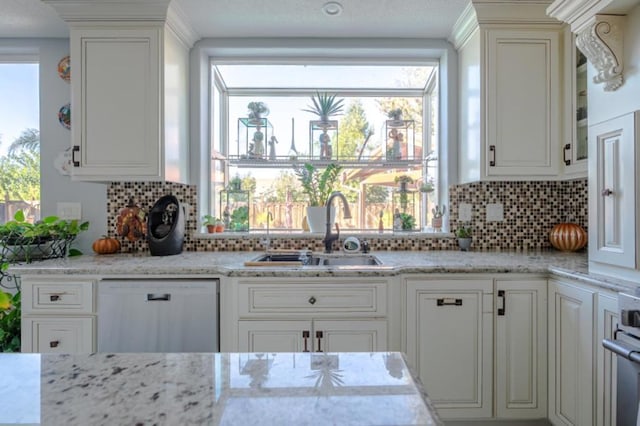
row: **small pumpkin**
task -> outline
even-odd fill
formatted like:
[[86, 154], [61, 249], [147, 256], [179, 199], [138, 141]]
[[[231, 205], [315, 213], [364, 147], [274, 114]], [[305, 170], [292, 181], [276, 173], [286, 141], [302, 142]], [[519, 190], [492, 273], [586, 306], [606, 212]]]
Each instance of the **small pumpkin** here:
[[104, 236], [97, 240], [92, 244], [92, 248], [95, 253], [100, 254], [111, 254], [116, 253], [120, 250], [121, 246], [120, 242], [115, 238]]
[[584, 247], [587, 243], [587, 233], [580, 225], [573, 223], [559, 223], [553, 227], [549, 235], [549, 239], [552, 246], [561, 251], [577, 251]]

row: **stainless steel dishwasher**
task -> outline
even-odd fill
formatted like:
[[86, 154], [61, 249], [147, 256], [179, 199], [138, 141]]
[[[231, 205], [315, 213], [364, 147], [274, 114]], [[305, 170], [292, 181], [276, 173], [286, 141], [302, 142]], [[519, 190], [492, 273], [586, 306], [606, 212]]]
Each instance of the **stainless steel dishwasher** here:
[[208, 279], [196, 280], [139, 280], [105, 280], [98, 283], [98, 316], [97, 320], [98, 352], [217, 352], [219, 348], [219, 280]]

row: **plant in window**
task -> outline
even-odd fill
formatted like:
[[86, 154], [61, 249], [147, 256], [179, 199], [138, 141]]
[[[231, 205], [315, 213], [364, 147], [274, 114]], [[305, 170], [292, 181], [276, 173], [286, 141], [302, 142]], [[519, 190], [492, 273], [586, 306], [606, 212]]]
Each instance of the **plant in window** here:
[[387, 114], [388, 118], [395, 121], [401, 121], [403, 117], [403, 112], [401, 108], [391, 109]]
[[303, 191], [307, 196], [309, 201], [309, 206], [324, 206], [330, 195], [334, 191], [342, 170], [342, 167], [334, 163], [330, 163], [322, 172], [312, 164], [306, 163], [301, 167], [295, 167], [294, 171], [299, 180], [302, 185]]
[[317, 93], [311, 97], [313, 104], [308, 106], [304, 111], [312, 113], [317, 115], [321, 122], [327, 122], [331, 116], [338, 115], [342, 113], [344, 99], [336, 99], [336, 95], [330, 95], [326, 93], [315, 92]]
[[233, 231], [249, 231], [249, 210], [248, 206], [242, 206], [233, 210], [230, 217], [230, 229]]
[[251, 102], [247, 105], [248, 113], [248, 118], [252, 120], [260, 120], [263, 116], [267, 116], [269, 113], [269, 109], [265, 103], [260, 101]]

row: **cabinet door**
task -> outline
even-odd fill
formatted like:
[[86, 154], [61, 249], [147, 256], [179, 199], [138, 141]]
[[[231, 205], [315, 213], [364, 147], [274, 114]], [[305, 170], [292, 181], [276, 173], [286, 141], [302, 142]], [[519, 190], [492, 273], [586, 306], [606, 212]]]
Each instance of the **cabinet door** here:
[[70, 41], [74, 75], [72, 82], [72, 138], [74, 147], [74, 159], [79, 164], [71, 170], [73, 178], [80, 180], [99, 180], [154, 179], [161, 178], [161, 140], [162, 134], [160, 124], [161, 110], [161, 69], [162, 27], [152, 28], [83, 28], [71, 28]]
[[37, 318], [27, 317], [22, 319], [22, 352], [53, 353], [90, 353], [95, 352], [93, 341], [93, 336], [94, 322], [93, 317], [83, 317], [65, 318], [61, 317], [51, 318]]
[[418, 372], [428, 394], [441, 416], [445, 418], [483, 418], [492, 416], [492, 298], [492, 280], [444, 280], [424, 281], [408, 279], [406, 298], [406, 334], [407, 354], [409, 361]]
[[387, 351], [387, 320], [314, 320], [314, 350], [328, 352], [366, 352]]
[[496, 416], [502, 418], [545, 418], [547, 413], [547, 310], [547, 280], [512, 281], [508, 280], [496, 280], [496, 355]]
[[548, 308], [549, 318], [549, 419], [556, 425], [569, 425], [584, 426], [593, 424], [593, 305], [594, 293], [589, 290], [552, 279], [549, 284], [549, 304]]
[[[311, 351], [313, 345], [311, 336], [312, 330], [312, 322], [303, 320], [299, 321], [239, 321], [238, 330], [239, 334], [238, 343], [238, 352], [301, 352], [305, 350]], [[308, 333], [308, 337], [303, 337], [303, 333]]]
[[636, 206], [635, 147], [640, 139], [638, 135], [639, 129], [637, 125], [640, 113], [636, 112], [597, 124], [589, 127], [590, 152], [589, 165], [589, 260], [630, 268], [637, 268], [636, 251]]
[[485, 140], [486, 150], [486, 176], [553, 176], [558, 174], [560, 128], [559, 117], [561, 101], [560, 94], [560, 32], [545, 30], [518, 30], [492, 29], [486, 31], [486, 49], [484, 59], [486, 63], [485, 89], [487, 107]]
[[617, 297], [613, 295], [598, 294], [597, 303], [597, 321], [596, 338], [594, 343], [596, 347], [597, 365], [596, 370], [597, 374], [596, 383], [596, 426], [616, 426], [616, 402], [617, 364], [616, 355], [612, 352], [604, 349], [601, 343], [604, 338], [613, 339], [613, 334], [617, 326], [619, 316]]

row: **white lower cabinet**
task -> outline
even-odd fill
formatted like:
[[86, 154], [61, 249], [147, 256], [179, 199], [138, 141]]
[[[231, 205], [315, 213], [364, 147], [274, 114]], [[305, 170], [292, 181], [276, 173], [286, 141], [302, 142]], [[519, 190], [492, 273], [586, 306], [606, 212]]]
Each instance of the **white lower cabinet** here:
[[496, 418], [545, 418], [547, 414], [547, 279], [517, 280], [496, 279], [495, 284], [496, 310], [495, 390]]
[[[234, 289], [222, 295], [222, 320], [237, 324], [236, 334], [230, 333], [233, 327], [221, 330], [222, 346], [224, 351], [259, 352], [371, 352], [388, 350], [387, 294], [389, 286], [387, 278], [372, 278], [367, 280], [344, 278], [314, 278], [303, 281], [299, 278], [248, 278], [230, 282], [227, 288]], [[225, 310], [225, 306], [238, 305], [238, 310]]]
[[91, 279], [84, 279], [77, 277], [62, 280], [59, 276], [55, 277], [37, 276], [22, 276], [22, 283], [21, 351], [44, 353], [48, 352], [67, 353], [90, 353], [95, 352], [95, 308], [94, 295], [95, 281]]
[[406, 277], [405, 281], [406, 289], [406, 352], [409, 363], [416, 369], [432, 402], [443, 418], [488, 418], [492, 416], [492, 341], [493, 325], [492, 299], [493, 281], [489, 279], [431, 279], [427, 277]]
[[549, 280], [549, 333], [548, 337], [549, 347], [549, 418], [554, 425], [565, 425], [588, 426], [594, 424], [594, 358], [594, 305], [595, 291], [585, 287], [557, 280]]
[[370, 352], [387, 350], [387, 320], [352, 320], [295, 320], [239, 321], [239, 351], [244, 352]]
[[40, 318], [28, 317], [22, 320], [23, 334], [22, 352], [52, 353], [89, 353], [94, 352], [92, 341], [94, 322], [93, 317], [86, 317], [82, 318], [74, 317], [58, 317], [54, 318], [46, 317]]
[[616, 395], [617, 373], [617, 364], [616, 355], [612, 352], [604, 349], [601, 343], [603, 339], [614, 339], [613, 334], [617, 327], [619, 315], [617, 296], [614, 294], [606, 294], [598, 293], [597, 302], [596, 340], [595, 338], [597, 367], [596, 368], [597, 375], [596, 382], [596, 420], [595, 424], [598, 426], [616, 426]]

